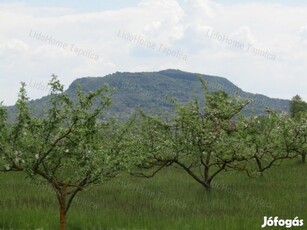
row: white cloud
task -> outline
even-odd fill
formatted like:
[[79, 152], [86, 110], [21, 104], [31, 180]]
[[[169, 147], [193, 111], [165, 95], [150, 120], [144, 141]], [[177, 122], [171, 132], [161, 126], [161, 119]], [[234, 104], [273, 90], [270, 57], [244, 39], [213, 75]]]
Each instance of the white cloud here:
[[250, 28], [247, 26], [240, 26], [238, 30], [234, 31], [230, 36], [231, 38], [236, 40], [247, 44], [251, 43], [251, 44], [255, 43], [255, 39], [252, 36]]
[[[229, 5], [218, 4], [209, 0], [187, 0], [180, 4], [174, 0], [143, 0], [138, 6], [115, 10], [81, 13], [69, 8], [39, 7], [22, 3], [6, 4], [0, 4], [0, 81], [1, 85], [0, 98], [8, 104], [12, 104], [16, 99], [18, 82], [23, 81], [28, 82], [32, 79], [39, 79], [43, 82], [47, 82], [49, 77], [53, 73], [58, 74], [67, 86], [77, 77], [88, 76], [99, 76], [118, 71], [155, 71], [168, 68], [182, 69], [187, 71], [204, 73], [223, 76], [228, 78], [243, 89], [248, 91], [287, 98], [291, 95], [300, 94], [306, 97], [307, 75], [306, 71], [307, 49], [307, 7], [300, 7], [287, 6], [265, 3], [256, 3]], [[186, 62], [171, 56], [167, 56], [160, 50], [147, 48], [135, 42], [131, 42], [118, 36], [118, 30], [125, 31], [151, 42], [185, 54], [188, 58]], [[245, 45], [244, 49], [237, 48], [208, 35], [208, 30], [242, 43]], [[67, 48], [60, 47], [30, 36], [31, 30], [51, 37], [55, 40], [67, 44]], [[247, 50], [248, 44], [252, 44], [256, 49], [274, 54], [278, 58], [274, 61]], [[85, 51], [90, 51], [99, 57], [98, 61], [77, 54], [70, 49], [72, 45]], [[30, 96], [39, 97], [45, 93], [30, 88]]]

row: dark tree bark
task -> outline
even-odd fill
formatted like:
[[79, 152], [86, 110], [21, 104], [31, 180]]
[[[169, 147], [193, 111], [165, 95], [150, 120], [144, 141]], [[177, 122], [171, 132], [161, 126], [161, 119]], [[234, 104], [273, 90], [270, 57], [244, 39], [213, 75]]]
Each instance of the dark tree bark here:
[[65, 230], [66, 228], [66, 216], [67, 212], [66, 201], [66, 185], [65, 185], [58, 191], [57, 196], [58, 194], [58, 198], [60, 209], [60, 230]]
[[60, 230], [65, 230], [66, 228], [66, 208], [61, 205], [60, 206]]
[[301, 155], [302, 159], [302, 163], [305, 164], [306, 158], [306, 153], [302, 153]]

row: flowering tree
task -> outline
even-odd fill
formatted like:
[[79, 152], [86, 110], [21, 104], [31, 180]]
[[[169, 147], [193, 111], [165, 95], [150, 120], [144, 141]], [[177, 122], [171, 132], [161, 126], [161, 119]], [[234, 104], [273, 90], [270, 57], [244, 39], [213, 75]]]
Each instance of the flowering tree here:
[[245, 145], [250, 146], [250, 153], [249, 164], [246, 165], [245, 169], [250, 176], [259, 174], [263, 175], [264, 171], [275, 165], [280, 165], [283, 160], [287, 159], [291, 159], [297, 156], [298, 138], [301, 133], [297, 128], [295, 122], [286, 114], [282, 114], [272, 111], [266, 111], [269, 113], [265, 116], [251, 116], [244, 119], [245, 132], [246, 138], [242, 139], [245, 143]]
[[125, 167], [125, 162], [127, 158], [125, 157], [121, 146], [125, 129], [115, 129], [107, 122], [99, 121], [104, 109], [110, 105], [109, 91], [107, 87], [103, 87], [94, 92], [84, 93], [79, 89], [77, 95], [77, 99], [73, 100], [64, 93], [63, 87], [55, 75], [50, 82], [51, 89], [50, 98], [50, 108], [45, 113], [43, 117], [36, 117], [32, 115], [28, 105], [28, 99], [25, 88], [25, 84], [22, 83], [17, 104], [18, 113], [16, 119], [13, 123], [8, 123], [5, 109], [1, 106], [0, 113], [0, 152], [2, 159], [2, 171], [21, 171], [25, 173], [33, 180], [38, 180], [50, 184], [56, 194], [60, 208], [60, 229], [65, 229], [66, 225], [66, 215], [76, 195], [83, 190], [91, 185], [105, 182], [117, 176]]
[[209, 190], [213, 179], [222, 172], [228, 169], [235, 169], [244, 168], [242, 163], [247, 162], [250, 151], [248, 146], [246, 146], [242, 140], [245, 136], [243, 123], [233, 120], [249, 102], [236, 97], [230, 97], [223, 91], [210, 93], [207, 88], [206, 83], [202, 81], [204, 89], [205, 103], [203, 109], [197, 99], [185, 105], [175, 104], [175, 115], [170, 121], [157, 117], [151, 117], [143, 114], [137, 129], [134, 133], [133, 138], [135, 148], [133, 152], [138, 151], [140, 156], [136, 158], [136, 165], [142, 169], [152, 169], [153, 171], [150, 175], [147, 171], [133, 172], [132, 175], [143, 177], [150, 177], [154, 175], [163, 168], [167, 166], [173, 165], [182, 169], [196, 181]]
[[[299, 155], [300, 153], [302, 159], [302, 163], [305, 163], [306, 159], [307, 150], [306, 147], [306, 134], [307, 114], [307, 102], [303, 101], [302, 99], [299, 95], [295, 95], [290, 102], [290, 112], [291, 116], [294, 120], [296, 123], [297, 130], [296, 134], [298, 142], [298, 147]], [[297, 135], [300, 134], [302, 135]]]
[[302, 161], [302, 163], [305, 163], [306, 161], [307, 147], [307, 113], [303, 113], [305, 114], [301, 114], [300, 119], [294, 119], [294, 127], [295, 127], [294, 131], [295, 145], [295, 150], [297, 154], [301, 155]]

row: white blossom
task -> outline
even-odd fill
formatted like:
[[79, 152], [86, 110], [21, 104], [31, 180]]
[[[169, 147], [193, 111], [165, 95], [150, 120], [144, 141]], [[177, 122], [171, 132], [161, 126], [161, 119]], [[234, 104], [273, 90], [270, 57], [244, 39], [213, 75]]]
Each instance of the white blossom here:
[[6, 165], [3, 167], [7, 170], [10, 170], [10, 165]]

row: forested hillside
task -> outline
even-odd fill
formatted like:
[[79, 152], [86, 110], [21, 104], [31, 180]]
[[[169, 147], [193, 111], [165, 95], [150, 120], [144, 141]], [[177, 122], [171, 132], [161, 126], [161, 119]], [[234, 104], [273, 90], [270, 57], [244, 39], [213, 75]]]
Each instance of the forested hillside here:
[[[69, 87], [66, 93], [74, 97], [79, 83], [84, 91], [93, 91], [99, 87], [107, 83], [111, 86], [115, 88], [112, 98], [112, 105], [107, 116], [111, 115], [120, 118], [126, 118], [132, 114], [136, 108], [140, 108], [148, 112], [156, 113], [172, 111], [172, 103], [168, 100], [171, 98], [178, 100], [180, 102], [187, 102], [195, 96], [201, 99], [202, 95], [202, 88], [199, 79], [201, 76], [207, 83], [210, 91], [215, 91], [221, 89], [225, 90], [229, 94], [237, 94], [244, 98], [252, 99], [254, 101], [242, 111], [246, 114], [263, 114], [266, 108], [270, 108], [282, 112], [282, 111], [289, 112], [289, 100], [275, 99], [262, 95], [245, 92], [241, 89], [225, 78], [221, 77], [184, 72], [179, 70], [164, 70], [157, 72], [141, 72], [137, 73], [119, 72], [102, 77], [86, 77], [75, 80]], [[33, 106], [35, 113], [39, 115], [41, 110], [48, 107], [48, 96], [37, 100], [31, 101], [31, 105]], [[14, 114], [15, 106], [8, 109]]]

